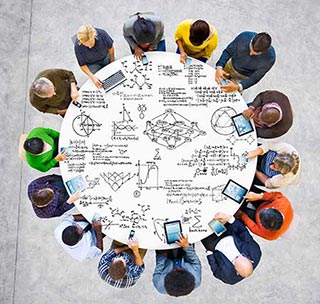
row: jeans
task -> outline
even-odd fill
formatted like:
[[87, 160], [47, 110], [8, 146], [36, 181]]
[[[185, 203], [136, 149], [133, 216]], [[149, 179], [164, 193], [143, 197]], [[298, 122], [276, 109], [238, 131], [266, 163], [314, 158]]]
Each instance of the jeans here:
[[[165, 39], [162, 39], [158, 44], [156, 49], [154, 50], [157, 51], [161, 51], [165, 52], [166, 50]], [[134, 54], [134, 50], [130, 47], [131, 53]], [[143, 48], [141, 49], [145, 52], [149, 50], [147, 49], [143, 49]]]
[[96, 62], [92, 64], [89, 64], [87, 65], [90, 71], [94, 74], [104, 67], [110, 63], [110, 57], [109, 53], [107, 53], [105, 58], [102, 60]]

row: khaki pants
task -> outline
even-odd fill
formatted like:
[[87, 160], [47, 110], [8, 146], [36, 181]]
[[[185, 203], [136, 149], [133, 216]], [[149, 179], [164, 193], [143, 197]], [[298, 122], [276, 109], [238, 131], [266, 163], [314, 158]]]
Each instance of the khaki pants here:
[[[120, 247], [127, 246], [127, 245], [122, 243], [115, 240], [113, 240], [111, 245], [110, 248], [111, 249], [115, 249]], [[143, 259], [147, 251], [147, 249], [145, 249], [139, 248], [139, 253], [142, 259]], [[126, 253], [130, 255], [133, 260], [134, 260], [134, 256], [131, 250], [132, 249], [129, 249], [125, 251]]]
[[228, 60], [230, 61], [228, 61], [223, 69], [226, 72], [230, 74], [230, 79], [238, 84], [242, 81], [247, 79], [250, 78], [241, 74], [235, 70], [232, 64], [231, 59]]

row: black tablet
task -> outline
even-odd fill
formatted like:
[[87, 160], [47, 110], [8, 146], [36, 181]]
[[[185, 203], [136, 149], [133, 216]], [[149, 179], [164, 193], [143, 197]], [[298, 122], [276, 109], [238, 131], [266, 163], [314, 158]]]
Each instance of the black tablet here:
[[233, 121], [235, 127], [239, 137], [245, 135], [254, 131], [253, 127], [250, 121], [251, 120], [247, 120], [241, 113], [231, 117]]
[[164, 223], [164, 227], [166, 239], [168, 244], [170, 244], [174, 243], [179, 240], [181, 232], [182, 232], [181, 224], [180, 220], [175, 220], [177, 221], [166, 222]]
[[234, 181], [230, 179], [223, 190], [222, 193], [236, 202], [240, 204], [242, 203], [243, 199], [243, 197], [247, 194], [248, 190], [249, 189], [247, 189]]

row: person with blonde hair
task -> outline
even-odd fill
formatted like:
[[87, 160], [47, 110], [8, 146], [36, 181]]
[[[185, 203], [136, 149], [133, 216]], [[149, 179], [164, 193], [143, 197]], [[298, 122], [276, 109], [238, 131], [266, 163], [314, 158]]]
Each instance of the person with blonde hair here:
[[77, 32], [77, 38], [75, 42], [74, 48], [76, 57], [79, 65], [82, 71], [90, 78], [97, 88], [102, 88], [102, 82], [94, 74], [102, 68], [115, 60], [114, 51], [113, 40], [105, 30], [98, 28], [92, 27], [94, 26], [88, 24], [80, 26]]
[[278, 188], [289, 185], [297, 184], [300, 179], [301, 166], [300, 161], [300, 157], [296, 149], [288, 143], [270, 143], [266, 143], [260, 146], [256, 149], [248, 153], [247, 158], [251, 159], [258, 156], [257, 168], [253, 184], [263, 186], [267, 188]]

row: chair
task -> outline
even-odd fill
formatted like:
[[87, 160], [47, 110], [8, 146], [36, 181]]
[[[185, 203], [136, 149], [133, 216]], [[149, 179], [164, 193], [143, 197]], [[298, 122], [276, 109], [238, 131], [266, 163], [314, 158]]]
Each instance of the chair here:
[[20, 137], [19, 141], [18, 154], [19, 159], [23, 160], [21, 161], [26, 161], [26, 157], [25, 154], [26, 152], [23, 146], [28, 134], [22, 134]]
[[77, 37], [77, 34], [75, 34], [70, 38], [73, 44], [74, 45], [75, 45]]
[[292, 239], [292, 238], [300, 223], [300, 216], [296, 214], [295, 213], [292, 221], [291, 224], [285, 233], [284, 233], [280, 236], [285, 239]]

